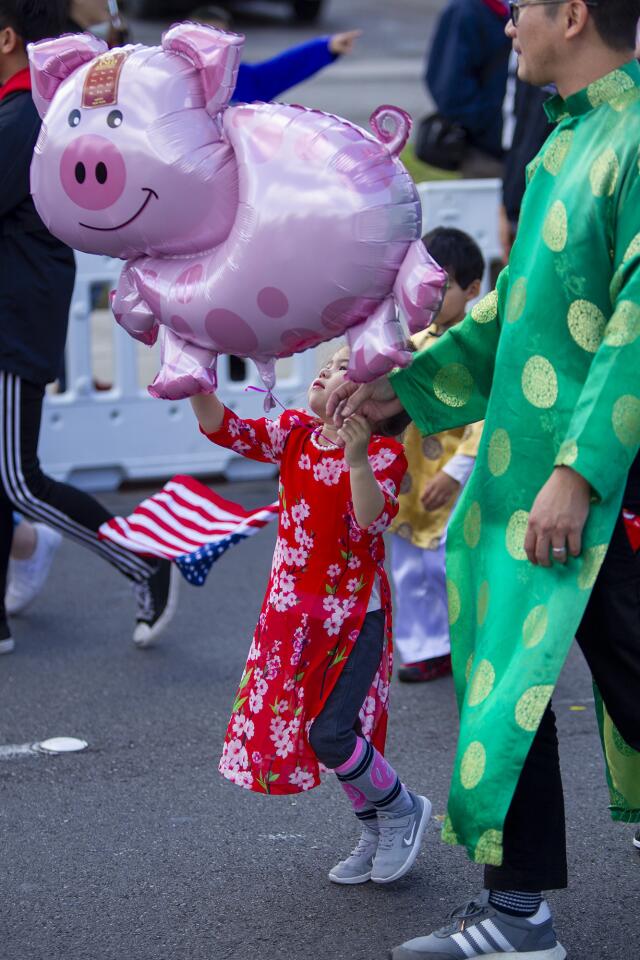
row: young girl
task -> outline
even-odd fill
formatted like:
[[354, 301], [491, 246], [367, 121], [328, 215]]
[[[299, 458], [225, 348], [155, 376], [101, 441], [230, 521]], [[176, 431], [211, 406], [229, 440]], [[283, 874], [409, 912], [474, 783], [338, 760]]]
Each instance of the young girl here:
[[309, 387], [308, 400], [312, 413], [286, 410], [277, 420], [241, 420], [214, 396], [199, 395], [191, 400], [202, 431], [210, 440], [251, 458], [280, 464], [279, 527], [270, 580], [225, 739], [219, 771], [234, 783], [257, 792], [283, 794], [305, 791], [319, 784], [320, 763], [336, 773], [362, 826], [362, 835], [352, 854], [330, 870], [329, 877], [335, 883], [390, 882], [406, 874], [415, 860], [432, 810], [430, 801], [407, 790], [384, 757], [391, 664], [391, 597], [384, 569], [383, 533], [398, 509], [396, 495], [407, 465], [401, 443], [372, 433], [366, 419], [354, 416], [338, 431], [325, 413], [329, 395], [344, 379], [348, 361], [348, 348], [341, 348]]

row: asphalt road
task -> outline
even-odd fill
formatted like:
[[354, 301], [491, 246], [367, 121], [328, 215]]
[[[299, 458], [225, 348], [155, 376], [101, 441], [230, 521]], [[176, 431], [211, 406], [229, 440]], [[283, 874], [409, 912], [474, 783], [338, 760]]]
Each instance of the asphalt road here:
[[[350, 847], [357, 830], [337, 785], [329, 777], [322, 787], [298, 798], [263, 798], [233, 786], [219, 776], [215, 766], [267, 576], [275, 532], [271, 528], [222, 557], [204, 588], [183, 587], [176, 624], [157, 649], [141, 652], [130, 645], [133, 605], [127, 583], [98, 559], [75, 545], [64, 544], [44, 591], [28, 616], [14, 622], [16, 651], [0, 661], [1, 744], [25, 744], [51, 736], [72, 735], [88, 740], [89, 750], [76, 756], [0, 758], [0, 960], [294, 960], [383, 960], [390, 945], [439, 925], [448, 911], [481, 887], [480, 870], [467, 862], [462, 851], [440, 843], [436, 819], [414, 871], [391, 887], [340, 888], [329, 883], [325, 873]], [[631, 846], [631, 827], [610, 823], [588, 674], [578, 654], [572, 654], [556, 695], [567, 797], [572, 887], [552, 897], [559, 934], [573, 960], [627, 960], [640, 954], [637, 914], [640, 858]], [[451, 681], [416, 687], [394, 684], [389, 754], [408, 784], [433, 798], [435, 815], [443, 815], [456, 732], [456, 715]], [[249, 506], [270, 501], [275, 484], [264, 481], [223, 486], [224, 494]], [[113, 511], [126, 513], [145, 491], [103, 497]]]

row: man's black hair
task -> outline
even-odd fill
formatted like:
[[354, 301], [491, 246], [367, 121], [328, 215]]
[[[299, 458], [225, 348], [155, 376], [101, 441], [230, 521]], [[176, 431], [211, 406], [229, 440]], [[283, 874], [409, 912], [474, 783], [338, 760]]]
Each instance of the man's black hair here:
[[482, 279], [485, 267], [485, 260], [477, 243], [465, 232], [455, 228], [445, 227], [440, 226], [433, 229], [423, 237], [423, 242], [428, 252], [437, 262], [461, 288], [465, 289], [476, 280]]
[[25, 44], [60, 35], [64, 30], [68, 21], [68, 0], [0, 0], [0, 29], [11, 27]]
[[636, 31], [640, 16], [640, 0], [594, 0], [594, 5], [589, 7], [589, 11], [593, 19], [597, 32], [605, 43], [610, 47], [617, 50], [634, 50], [636, 43]]

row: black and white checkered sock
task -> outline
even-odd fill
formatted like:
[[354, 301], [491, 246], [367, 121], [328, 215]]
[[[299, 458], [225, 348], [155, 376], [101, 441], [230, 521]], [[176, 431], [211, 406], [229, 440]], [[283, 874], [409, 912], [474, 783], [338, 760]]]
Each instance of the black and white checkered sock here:
[[535, 893], [515, 891], [504, 891], [490, 890], [489, 903], [497, 910], [508, 915], [515, 916], [531, 916], [535, 914], [543, 900], [542, 893]]

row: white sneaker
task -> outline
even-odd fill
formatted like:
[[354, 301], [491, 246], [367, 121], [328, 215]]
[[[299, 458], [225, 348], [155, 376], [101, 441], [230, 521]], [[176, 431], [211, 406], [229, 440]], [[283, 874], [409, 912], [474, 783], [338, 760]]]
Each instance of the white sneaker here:
[[36, 523], [37, 540], [35, 549], [31, 557], [24, 560], [10, 559], [8, 571], [8, 581], [5, 596], [5, 608], [8, 615], [15, 616], [24, 610], [34, 599], [42, 589], [48, 576], [54, 556], [63, 538], [58, 532], [44, 524]]

